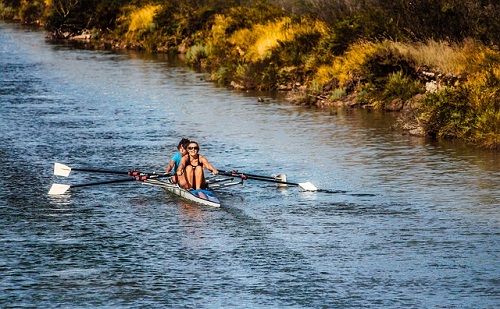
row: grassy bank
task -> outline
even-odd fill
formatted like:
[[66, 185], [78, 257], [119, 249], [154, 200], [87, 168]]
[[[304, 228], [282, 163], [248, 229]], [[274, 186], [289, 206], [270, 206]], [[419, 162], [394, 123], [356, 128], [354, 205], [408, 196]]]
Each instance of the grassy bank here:
[[[399, 112], [401, 127], [412, 134], [428, 135], [437, 138], [457, 138], [479, 147], [500, 149], [500, 56], [497, 37], [489, 36], [491, 23], [478, 24], [474, 33], [469, 29], [475, 25], [454, 25], [463, 29], [456, 34], [445, 26], [440, 33], [425, 33], [430, 31], [426, 24], [418, 24], [406, 7], [399, 8], [398, 14], [374, 1], [367, 1], [368, 5], [343, 11], [337, 6], [325, 6], [312, 15], [313, 0], [308, 7], [294, 7], [295, 12], [278, 7], [270, 1], [223, 1], [223, 6], [217, 1], [93, 1], [94, 5], [70, 7], [80, 2], [61, 1], [58, 6], [51, 0], [39, 1], [23, 1], [25, 7], [31, 2], [30, 10], [17, 14], [22, 19], [41, 22], [57, 37], [72, 37], [85, 28], [91, 33], [93, 42], [97, 45], [115, 48], [145, 49], [154, 52], [184, 52], [190, 65], [210, 72], [213, 81], [221, 85], [241, 89], [280, 90], [289, 92], [288, 99], [294, 103], [327, 108], [340, 105]], [[437, 19], [436, 24], [450, 23], [450, 28], [459, 14], [481, 14], [482, 8], [473, 6], [475, 2], [442, 0], [439, 9], [448, 10], [445, 15], [430, 15], [423, 10], [426, 18], [433, 17]], [[500, 6], [491, 3], [489, 12], [500, 11]], [[3, 11], [15, 16], [12, 8], [7, 9], [3, 0]], [[326, 8], [332, 10], [330, 18], [325, 18]], [[69, 13], [64, 17], [62, 11]]]

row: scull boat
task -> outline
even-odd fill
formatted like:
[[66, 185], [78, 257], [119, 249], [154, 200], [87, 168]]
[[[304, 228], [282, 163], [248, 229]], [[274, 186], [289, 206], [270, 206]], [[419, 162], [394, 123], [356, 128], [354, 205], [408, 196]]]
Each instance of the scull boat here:
[[[51, 187], [48, 193], [51, 195], [63, 195], [69, 188], [83, 187], [132, 181], [139, 181], [146, 185], [158, 187], [167, 192], [172, 193], [190, 201], [203, 205], [215, 207], [221, 207], [221, 202], [215, 195], [214, 189], [242, 184], [244, 180], [249, 179], [276, 183], [277, 187], [285, 187], [289, 185], [297, 186], [307, 191], [315, 191], [319, 190], [310, 182], [300, 183], [287, 182], [285, 173], [273, 177], [256, 175], [239, 172], [235, 170], [229, 171], [225, 171], [219, 170], [218, 176], [212, 176], [206, 177], [208, 187], [203, 190], [186, 190], [181, 188], [176, 184], [172, 183], [170, 174], [142, 173], [136, 170], [132, 171], [116, 171], [99, 169], [83, 168], [72, 168], [66, 165], [59, 163], [54, 163], [54, 175], [59, 176], [68, 177], [72, 170], [86, 172], [127, 175], [132, 177], [119, 179], [72, 185], [60, 184], [54, 183]], [[240, 179], [234, 182], [234, 178]]]
[[219, 199], [215, 196], [215, 192], [211, 189], [214, 188], [225, 187], [240, 184], [242, 184], [242, 181], [232, 182], [233, 178], [208, 177], [207, 179], [208, 189], [190, 190], [186, 190], [180, 187], [176, 184], [171, 182], [170, 177], [164, 180], [151, 178], [143, 181], [142, 184], [161, 188], [166, 192], [172, 193], [183, 198], [201, 205], [204, 205], [214, 207], [220, 207], [221, 203]]

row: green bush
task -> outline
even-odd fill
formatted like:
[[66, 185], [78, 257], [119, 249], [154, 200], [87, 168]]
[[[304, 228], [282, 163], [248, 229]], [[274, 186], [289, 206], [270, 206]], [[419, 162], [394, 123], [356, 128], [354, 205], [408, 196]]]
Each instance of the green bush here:
[[474, 107], [473, 104], [475, 90], [471, 89], [466, 86], [460, 86], [455, 89], [447, 88], [443, 90], [429, 95], [425, 98], [424, 103], [420, 108], [418, 120], [423, 126], [426, 132], [430, 135], [439, 138], [459, 138], [476, 144], [482, 147], [491, 148], [500, 148], [500, 91], [496, 90], [493, 95], [488, 95], [489, 99], [485, 97], [481, 107]]
[[210, 47], [205, 45], [199, 44], [198, 44], [188, 48], [186, 55], [186, 57], [187, 61], [193, 65], [199, 66], [202, 64], [202, 60], [206, 59], [211, 52]]
[[425, 87], [417, 80], [412, 79], [409, 77], [404, 75], [402, 71], [397, 71], [399, 72], [389, 74], [389, 75], [381, 93], [381, 97], [384, 101], [389, 102], [393, 99], [398, 98], [403, 99], [401, 100], [406, 101], [413, 97], [416, 94], [425, 92]]

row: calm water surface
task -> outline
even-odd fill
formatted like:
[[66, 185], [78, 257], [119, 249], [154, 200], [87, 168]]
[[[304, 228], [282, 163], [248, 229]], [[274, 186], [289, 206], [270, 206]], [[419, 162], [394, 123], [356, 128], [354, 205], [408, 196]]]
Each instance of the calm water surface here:
[[[43, 33], [11, 24], [0, 23], [0, 161], [3, 171], [0, 186], [0, 307], [113, 307], [236, 308], [497, 308], [500, 304], [499, 259], [500, 159], [498, 154], [470, 149], [459, 144], [440, 144], [390, 131], [391, 116], [357, 111], [317, 111], [289, 105], [270, 95], [235, 92], [211, 86], [204, 76], [162, 56], [84, 50], [45, 42]], [[59, 198], [46, 195], [53, 182], [76, 184], [117, 177], [75, 172], [65, 180], [52, 175], [54, 161], [72, 166], [125, 170], [163, 171], [180, 137], [198, 140], [204, 153], [216, 167], [267, 175], [286, 173], [291, 182], [313, 182], [321, 192], [302, 192], [296, 188], [278, 189], [271, 184], [252, 181], [219, 194], [223, 207], [214, 209], [187, 203], [157, 189], [130, 183], [75, 188]], [[257, 95], [270, 98], [263, 103], [257, 102]]]

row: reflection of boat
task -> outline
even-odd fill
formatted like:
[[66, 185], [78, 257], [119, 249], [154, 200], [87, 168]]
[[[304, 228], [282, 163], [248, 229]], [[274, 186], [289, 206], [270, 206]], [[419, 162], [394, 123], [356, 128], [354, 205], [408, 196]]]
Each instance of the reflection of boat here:
[[212, 177], [206, 179], [210, 189], [186, 190], [178, 186], [177, 184], [171, 183], [169, 178], [164, 180], [156, 179], [148, 179], [142, 182], [144, 183], [142, 184], [158, 187], [167, 192], [172, 193], [190, 201], [203, 205], [215, 207], [220, 207], [221, 204], [219, 199], [216, 197], [214, 192], [211, 188], [225, 187], [243, 183], [241, 182], [232, 182], [233, 178], [228, 178]]

